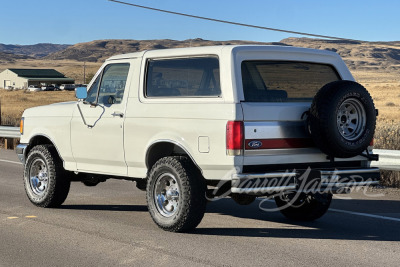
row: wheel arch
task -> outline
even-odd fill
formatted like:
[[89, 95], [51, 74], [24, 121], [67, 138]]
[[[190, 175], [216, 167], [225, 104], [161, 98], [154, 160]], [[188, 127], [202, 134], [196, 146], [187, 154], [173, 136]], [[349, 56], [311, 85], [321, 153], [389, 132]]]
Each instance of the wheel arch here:
[[202, 170], [197, 164], [193, 156], [182, 145], [175, 141], [171, 140], [163, 139], [165, 140], [157, 140], [150, 144], [146, 152], [146, 166], [149, 171], [153, 165], [160, 159], [164, 157], [175, 155], [180, 155], [187, 156], [197, 168], [202, 175]]
[[26, 158], [30, 151], [30, 150], [37, 145], [41, 145], [46, 144], [52, 145], [56, 149], [58, 156], [61, 160], [63, 162], [64, 162], [58, 149], [54, 142], [49, 136], [42, 134], [38, 135], [36, 135], [30, 138], [29, 143], [29, 144], [24, 152]]

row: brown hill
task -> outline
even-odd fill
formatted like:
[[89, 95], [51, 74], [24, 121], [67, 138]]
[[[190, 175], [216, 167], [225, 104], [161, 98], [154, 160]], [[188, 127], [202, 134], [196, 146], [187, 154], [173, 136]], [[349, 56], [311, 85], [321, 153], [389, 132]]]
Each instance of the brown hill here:
[[359, 42], [351, 41], [331, 40], [327, 40], [304, 38], [288, 38], [280, 41], [288, 45], [333, 51], [339, 54], [344, 60], [350, 69], [357, 70], [373, 70], [396, 71], [400, 71], [400, 42]]
[[30, 46], [8, 45], [0, 44], [0, 63], [11, 63], [17, 60], [33, 58], [40, 58], [48, 61], [65, 60], [93, 62], [101, 63], [107, 58], [113, 55], [140, 51], [145, 50], [171, 48], [214, 45], [245, 44], [262, 44], [285, 45], [327, 50], [337, 52], [345, 61], [351, 70], [364, 71], [387, 72], [393, 73], [397, 75], [400, 71], [400, 41], [394, 42], [364, 42], [302, 38], [287, 38], [279, 42], [271, 43], [267, 43], [235, 40], [229, 41], [212, 41], [198, 38], [180, 41], [167, 39], [157, 40], [98, 40], [90, 42], [76, 44], [71, 46], [66, 45], [41, 44]]
[[211, 41], [198, 38], [196, 39], [192, 39], [181, 41], [167, 39], [157, 40], [100, 40], [84, 43], [79, 43], [61, 51], [49, 55], [46, 59], [56, 60], [65, 59], [81, 61], [96, 62], [102, 61], [111, 56], [118, 54], [128, 53], [146, 50], [171, 48], [190, 47], [217, 45], [242, 44], [274, 44], [272, 43], [265, 43], [246, 41], [240, 41], [236, 40], [230, 41]]
[[0, 64], [7, 64], [15, 62], [17, 60], [23, 59], [27, 59], [31, 58], [31, 57], [24, 55], [16, 55], [12, 53], [10, 53], [0, 52]]
[[279, 42], [271, 43], [267, 43], [235, 40], [229, 41], [216, 41], [204, 40], [199, 38], [181, 41], [165, 39], [161, 40], [100, 40], [84, 43], [80, 43], [69, 47], [64, 50], [50, 54], [44, 59], [57, 60], [61, 60], [65, 59], [72, 60], [92, 62], [101, 62], [113, 55], [140, 51], [144, 50], [198, 46], [240, 44], [262, 44], [285, 45], [327, 50], [336, 52], [343, 58], [351, 70], [396, 71], [400, 71], [400, 42], [363, 42], [315, 39], [307, 38], [287, 38]]
[[[70, 45], [51, 44], [49, 43], [39, 43], [41, 44], [29, 45], [18, 45], [0, 44], [0, 52], [9, 53], [17, 55], [30, 56], [28, 57], [40, 58], [49, 55], [49, 54], [63, 50], [70, 46]], [[3, 59], [2, 55], [1, 57], [0, 55], [0, 59]]]

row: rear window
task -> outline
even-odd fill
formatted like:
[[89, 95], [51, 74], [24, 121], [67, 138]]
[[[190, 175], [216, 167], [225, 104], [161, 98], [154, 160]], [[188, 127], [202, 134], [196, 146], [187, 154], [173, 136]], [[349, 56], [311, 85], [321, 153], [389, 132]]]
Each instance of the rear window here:
[[303, 62], [249, 61], [243, 61], [241, 67], [244, 96], [246, 102], [298, 102], [311, 101], [319, 89], [327, 83], [340, 80], [340, 77], [334, 68], [329, 65]]
[[186, 58], [164, 59], [149, 60], [147, 66], [146, 93], [146, 97], [218, 97], [221, 95], [220, 80], [219, 61], [217, 57], [211, 56], [209, 57], [196, 57]]

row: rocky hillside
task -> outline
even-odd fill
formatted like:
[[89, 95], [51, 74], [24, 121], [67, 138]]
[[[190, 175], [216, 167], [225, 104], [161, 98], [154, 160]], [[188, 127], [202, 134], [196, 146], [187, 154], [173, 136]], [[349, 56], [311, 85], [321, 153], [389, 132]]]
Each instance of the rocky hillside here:
[[[14, 54], [20, 56], [27, 56], [31, 57], [38, 58], [44, 57], [52, 53], [60, 51], [65, 49], [69, 47], [70, 45], [51, 44], [47, 43], [41, 43], [43, 44], [27, 45], [14, 45], [0, 44], [0, 52]], [[0, 59], [4, 59], [1, 54]]]
[[202, 46], [215, 45], [240, 44], [267, 44], [263, 43], [246, 41], [210, 41], [197, 38], [199, 39], [192, 39], [181, 41], [167, 39], [157, 40], [100, 40], [84, 43], [79, 43], [68, 48], [62, 51], [51, 54], [45, 59], [57, 60], [64, 59], [93, 62], [103, 61], [107, 58], [113, 55], [147, 50], [158, 49], [173, 48]]
[[91, 62], [102, 62], [107, 58], [113, 55], [153, 49], [158, 49], [215, 45], [244, 44], [263, 44], [293, 46], [303, 47], [334, 51], [341, 55], [351, 70], [370, 70], [382, 72], [389, 72], [400, 73], [400, 41], [394, 42], [363, 42], [328, 40], [305, 38], [289, 38], [273, 43], [265, 43], [235, 40], [231, 41], [211, 41], [198, 38], [181, 41], [167, 39], [157, 40], [98, 40], [90, 42], [76, 44], [71, 46], [67, 45], [40, 44], [30, 46], [0, 45], [0, 62], [12, 62], [16, 59], [23, 59], [22, 56], [52, 60], [71, 60]]
[[31, 58], [31, 57], [24, 55], [18, 55], [11, 53], [0, 52], [0, 64], [11, 63], [15, 62], [17, 60], [23, 59], [27, 59]]
[[200, 39], [193, 39], [181, 41], [171, 40], [166, 39], [162, 40], [101, 40], [85, 43], [81, 43], [71, 46], [64, 50], [51, 54], [44, 58], [54, 60], [67, 59], [72, 60], [94, 62], [101, 62], [112, 55], [126, 53], [134, 52], [151, 49], [157, 49], [198, 46], [215, 45], [240, 44], [267, 44], [293, 46], [311, 48], [334, 51], [341, 55], [350, 69], [367, 70], [400, 71], [400, 42], [363, 42], [345, 41], [327, 40], [304, 38], [288, 38], [275, 43], [266, 43], [232, 40], [234, 41], [212, 41]]
[[350, 69], [367, 70], [400, 71], [400, 41], [394, 42], [361, 42], [333, 40], [326, 40], [303, 38], [288, 38], [280, 41], [288, 45], [333, 51], [339, 54], [343, 58]]

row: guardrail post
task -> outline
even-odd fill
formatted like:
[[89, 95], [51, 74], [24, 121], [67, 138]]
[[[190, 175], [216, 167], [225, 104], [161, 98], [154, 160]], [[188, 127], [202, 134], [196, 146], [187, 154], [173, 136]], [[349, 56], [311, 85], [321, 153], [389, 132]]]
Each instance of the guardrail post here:
[[9, 138], [5, 138], [4, 141], [4, 147], [7, 151], [7, 149], [12, 149], [10, 148], [12, 141], [13, 140]]
[[4, 149], [9, 149], [14, 150], [16, 147], [18, 142], [16, 138], [5, 138], [4, 141]]

